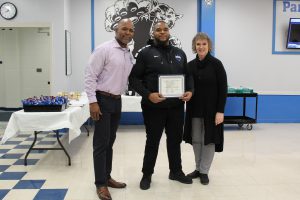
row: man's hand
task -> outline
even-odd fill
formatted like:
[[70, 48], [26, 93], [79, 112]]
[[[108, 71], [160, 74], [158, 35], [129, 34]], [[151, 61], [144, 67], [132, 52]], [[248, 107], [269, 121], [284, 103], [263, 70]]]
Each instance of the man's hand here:
[[149, 100], [154, 103], [158, 103], [164, 101], [166, 98], [161, 95], [162, 94], [156, 93], [150, 93], [150, 95], [148, 97]]
[[184, 93], [180, 98], [181, 100], [185, 101], [189, 101], [192, 96], [192, 92], [188, 91]]
[[224, 113], [221, 113], [217, 112], [215, 118], [215, 124], [216, 126], [224, 122]]
[[92, 119], [96, 121], [100, 119], [100, 115], [102, 115], [101, 110], [100, 112], [100, 108], [97, 102], [93, 102], [95, 103], [90, 103], [89, 108], [90, 106], [90, 115]]

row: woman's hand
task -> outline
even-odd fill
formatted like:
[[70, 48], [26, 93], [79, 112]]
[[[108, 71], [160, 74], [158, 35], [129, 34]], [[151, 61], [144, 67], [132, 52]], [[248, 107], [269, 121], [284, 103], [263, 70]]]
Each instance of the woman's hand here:
[[217, 112], [215, 118], [215, 124], [216, 126], [224, 122], [224, 113]]

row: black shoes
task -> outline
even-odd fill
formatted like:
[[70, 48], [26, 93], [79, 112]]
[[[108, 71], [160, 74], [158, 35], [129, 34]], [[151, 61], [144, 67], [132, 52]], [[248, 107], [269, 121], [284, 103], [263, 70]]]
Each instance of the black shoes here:
[[207, 174], [200, 173], [199, 171], [195, 170], [191, 173], [187, 174], [187, 177], [189, 177], [193, 179], [200, 177], [200, 180], [201, 184], [206, 185], [210, 184], [209, 183], [209, 179]]
[[189, 177], [193, 179], [200, 177], [200, 172], [196, 170], [194, 170], [194, 171], [186, 175]]
[[[181, 171], [182, 172], [174, 173], [170, 172], [169, 175], [169, 179], [172, 180], [178, 181], [185, 184], [192, 184], [192, 178], [191, 178], [187, 176]], [[150, 187], [151, 183], [151, 179], [152, 175], [147, 175], [149, 176], [144, 175], [143, 176], [140, 182], [140, 189], [144, 190], [148, 190]]]
[[149, 189], [150, 188], [151, 180], [151, 175], [148, 176], [144, 175], [143, 176], [140, 182], [140, 189], [145, 190]]
[[201, 184], [206, 185], [210, 184], [209, 183], [209, 179], [207, 174], [198, 173], [200, 174], [200, 180]]
[[187, 176], [181, 171], [182, 172], [174, 173], [170, 172], [169, 175], [169, 179], [171, 180], [175, 180], [185, 184], [192, 184], [192, 178], [191, 178]]

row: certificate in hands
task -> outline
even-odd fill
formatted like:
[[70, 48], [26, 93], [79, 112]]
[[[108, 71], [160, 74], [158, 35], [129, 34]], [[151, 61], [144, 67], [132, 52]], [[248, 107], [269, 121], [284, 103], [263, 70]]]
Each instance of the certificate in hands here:
[[184, 75], [163, 75], [159, 76], [159, 93], [163, 95], [165, 97], [179, 97], [183, 95], [185, 90], [185, 79]]

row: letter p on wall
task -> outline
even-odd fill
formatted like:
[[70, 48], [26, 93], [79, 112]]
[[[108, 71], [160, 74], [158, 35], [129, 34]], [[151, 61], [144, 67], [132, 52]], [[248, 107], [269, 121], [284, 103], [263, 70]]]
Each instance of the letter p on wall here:
[[[300, 5], [299, 1], [296, 3], [291, 3], [291, 1], [285, 0], [281, 1], [283, 2], [283, 12], [289, 12], [287, 11], [294, 12], [300, 12]], [[294, 2], [296, 2], [295, 0]]]
[[283, 12], [286, 12], [287, 9], [290, 8], [290, 2], [288, 1], [283, 1]]

